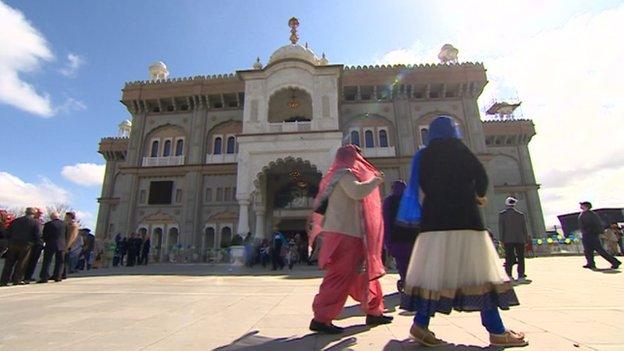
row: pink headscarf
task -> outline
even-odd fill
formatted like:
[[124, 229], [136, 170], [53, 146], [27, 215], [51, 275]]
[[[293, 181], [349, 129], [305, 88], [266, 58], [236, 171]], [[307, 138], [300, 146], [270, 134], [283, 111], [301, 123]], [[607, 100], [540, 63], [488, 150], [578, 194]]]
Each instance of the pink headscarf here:
[[[385, 274], [381, 256], [383, 241], [383, 222], [380, 191], [378, 187], [360, 201], [361, 207], [361, 215], [364, 232], [364, 245], [367, 252], [367, 271], [370, 280], [376, 279]], [[333, 163], [319, 184], [319, 191], [315, 201], [315, 207], [319, 205], [331, 195], [333, 188], [346, 171], [350, 171], [358, 181], [367, 181], [381, 173], [359, 153], [359, 149], [355, 145], [349, 144], [338, 149]], [[311, 244], [321, 232], [323, 215], [313, 212], [310, 221], [308, 235]]]

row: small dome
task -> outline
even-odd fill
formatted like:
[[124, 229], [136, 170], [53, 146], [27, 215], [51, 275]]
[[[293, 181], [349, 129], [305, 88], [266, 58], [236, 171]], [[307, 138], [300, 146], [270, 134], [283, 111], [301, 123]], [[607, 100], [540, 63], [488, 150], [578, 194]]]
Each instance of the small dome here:
[[162, 61], [159, 61], [152, 63], [149, 67], [150, 70], [154, 68], [158, 68], [162, 69], [167, 70], [167, 66]]
[[127, 120], [122, 121], [119, 126], [121, 127], [122, 126], [127, 126], [131, 127], [132, 126], [132, 122], [131, 121], [126, 119]]
[[161, 61], [157, 61], [149, 66], [148, 71], [149, 71], [149, 75], [151, 80], [158, 80], [167, 79], [169, 75], [169, 72], [166, 65]]
[[308, 48], [302, 46], [297, 44], [290, 44], [281, 47], [274, 52], [271, 56], [269, 60], [269, 64], [282, 60], [289, 59], [300, 59], [315, 65], [319, 65], [319, 58], [315, 55], [313, 51]]

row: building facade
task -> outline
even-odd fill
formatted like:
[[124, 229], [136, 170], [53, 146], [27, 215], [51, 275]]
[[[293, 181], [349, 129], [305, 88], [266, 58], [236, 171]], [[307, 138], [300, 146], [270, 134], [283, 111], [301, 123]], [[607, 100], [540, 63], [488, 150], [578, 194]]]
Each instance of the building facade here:
[[203, 250], [224, 246], [237, 234], [253, 233], [258, 238], [264, 238], [275, 228], [289, 233], [302, 232], [320, 179], [332, 162], [335, 151], [344, 143], [355, 143], [361, 146], [366, 157], [386, 174], [383, 192], [388, 193], [392, 179], [409, 179], [411, 158], [427, 139], [427, 126], [437, 115], [447, 115], [455, 120], [467, 144], [485, 165], [490, 178], [489, 201], [483, 212], [487, 226], [497, 233], [498, 214], [509, 194], [519, 198], [519, 208], [525, 212], [532, 236], [541, 236], [545, 231], [538, 190], [527, 145], [536, 131], [530, 120], [502, 119], [483, 121], [476, 101], [487, 82], [485, 67], [479, 63], [456, 63], [456, 57], [444, 57], [444, 47], [438, 64], [363, 66], [352, 67], [329, 63], [324, 54], [320, 57], [291, 37], [291, 43], [275, 50], [264, 67], [258, 59], [252, 68], [225, 75], [169, 78], [166, 66], [159, 62], [149, 67], [150, 80], [125, 83], [121, 99], [132, 119], [121, 124], [119, 137], [101, 139], [99, 150], [107, 162], [96, 229], [99, 240], [110, 240], [118, 233], [140, 232], [151, 236], [154, 257], [163, 259], [174, 246]]

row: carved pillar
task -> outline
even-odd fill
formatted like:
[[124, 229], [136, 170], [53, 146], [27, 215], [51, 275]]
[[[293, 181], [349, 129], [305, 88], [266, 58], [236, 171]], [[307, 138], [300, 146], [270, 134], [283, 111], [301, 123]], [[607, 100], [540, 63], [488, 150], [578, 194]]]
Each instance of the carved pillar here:
[[256, 217], [255, 234], [255, 238], [261, 240], [265, 238], [265, 208], [263, 207], [257, 207], [255, 211]]
[[239, 199], [238, 204], [239, 202], [239, 215], [238, 220], [237, 233], [245, 234], [250, 231], [249, 225], [248, 212], [250, 202], [249, 199]]

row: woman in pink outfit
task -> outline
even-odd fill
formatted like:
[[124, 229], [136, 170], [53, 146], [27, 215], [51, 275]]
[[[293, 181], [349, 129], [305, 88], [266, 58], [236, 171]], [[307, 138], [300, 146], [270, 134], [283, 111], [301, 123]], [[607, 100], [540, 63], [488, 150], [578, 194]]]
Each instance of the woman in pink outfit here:
[[[346, 145], [337, 151], [334, 162], [321, 182], [315, 204], [316, 209], [312, 219], [309, 238], [312, 243], [318, 233], [323, 236], [323, 243], [319, 258], [319, 266], [327, 271], [313, 303], [314, 318], [310, 324], [310, 330], [331, 334], [340, 334], [344, 330], [331, 323], [341, 312], [349, 295], [361, 304], [361, 308], [366, 314], [366, 324], [371, 325], [391, 323], [392, 317], [383, 315], [383, 294], [378, 279], [386, 273], [381, 260], [383, 237], [383, 224], [379, 186], [383, 181], [383, 175], [361, 155], [359, 148], [354, 145]], [[318, 213], [325, 213], [323, 217]]]

